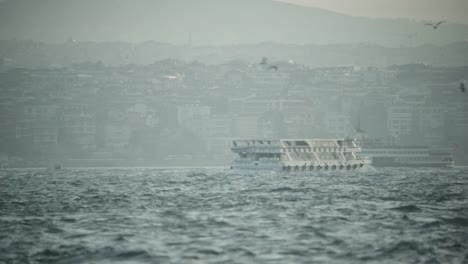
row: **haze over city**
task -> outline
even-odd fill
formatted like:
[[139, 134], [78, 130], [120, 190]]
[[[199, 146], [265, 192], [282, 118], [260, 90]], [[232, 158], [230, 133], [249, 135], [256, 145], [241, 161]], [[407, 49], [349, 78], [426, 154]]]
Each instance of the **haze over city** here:
[[0, 0], [0, 263], [378, 263], [467, 263], [468, 189], [468, 99], [466, 91], [468, 77], [468, 0], [45, 0]]

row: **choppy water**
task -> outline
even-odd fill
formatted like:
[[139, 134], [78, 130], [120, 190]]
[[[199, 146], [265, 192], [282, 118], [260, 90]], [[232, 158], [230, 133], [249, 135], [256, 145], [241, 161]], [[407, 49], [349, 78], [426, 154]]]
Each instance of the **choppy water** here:
[[468, 263], [468, 168], [444, 169], [383, 169], [367, 173], [277, 174], [271, 173], [235, 174], [219, 169], [166, 169], [122, 168], [118, 169], [63, 169], [52, 174], [42, 169], [6, 170], [0, 171], [0, 263], [270, 263]]

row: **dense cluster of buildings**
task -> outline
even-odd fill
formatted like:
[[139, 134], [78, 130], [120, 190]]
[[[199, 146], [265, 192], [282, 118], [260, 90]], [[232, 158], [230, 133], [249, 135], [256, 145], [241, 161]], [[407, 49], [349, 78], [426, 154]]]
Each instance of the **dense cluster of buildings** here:
[[468, 97], [459, 90], [459, 83], [468, 81], [468, 67], [439, 68], [418, 64], [381, 68], [346, 66], [323, 68], [311, 68], [291, 62], [276, 62], [277, 69], [263, 65], [234, 61], [219, 65], [208, 65], [197, 62], [184, 62], [176, 60], [163, 60], [150, 65], [131, 65], [112, 67], [99, 63], [83, 63], [64, 68], [30, 69], [8, 69], [3, 67], [0, 71], [0, 163], [4, 166], [41, 166], [54, 160], [70, 165], [90, 166], [105, 165], [225, 165], [230, 158], [230, 143], [237, 138], [336, 138], [353, 137], [358, 129], [368, 137], [380, 139], [390, 144], [413, 144], [439, 146], [453, 146], [466, 150], [468, 142], [465, 138], [468, 131]]

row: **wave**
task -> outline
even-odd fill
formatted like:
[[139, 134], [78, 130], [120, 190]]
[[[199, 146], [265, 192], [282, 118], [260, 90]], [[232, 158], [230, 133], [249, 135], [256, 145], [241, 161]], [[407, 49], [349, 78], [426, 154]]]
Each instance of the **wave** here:
[[444, 218], [443, 220], [447, 223], [452, 225], [464, 227], [468, 227], [468, 218], [459, 217], [455, 217], [453, 218]]
[[239, 175], [211, 170], [131, 169], [77, 169], [61, 170], [51, 178], [46, 176], [24, 178], [24, 174], [15, 172], [7, 178], [0, 179], [0, 262], [11, 263], [189, 263], [231, 262], [252, 263], [270, 260], [276, 263], [286, 263], [315, 260], [330, 263], [354, 262], [417, 263], [435, 259], [442, 263], [463, 263], [464, 251], [468, 246], [464, 231], [468, 228], [467, 205], [468, 193], [464, 192], [468, 177], [453, 175], [451, 170], [437, 171], [439, 176], [432, 176], [434, 170], [389, 169], [381, 168], [372, 178], [368, 175], [354, 176], [327, 174], [274, 174], [259, 172]]
[[415, 212], [419, 212], [423, 210], [422, 209], [415, 205], [403, 205], [405, 206], [401, 206], [392, 208], [389, 209], [392, 210], [399, 211], [409, 213]]
[[381, 256], [386, 256], [390, 255], [407, 253], [411, 252], [413, 255], [413, 253], [417, 253], [419, 255], [423, 255], [421, 254], [427, 253], [428, 249], [422, 247], [420, 243], [416, 241], [400, 241], [395, 244], [389, 248], [385, 249], [381, 249]]

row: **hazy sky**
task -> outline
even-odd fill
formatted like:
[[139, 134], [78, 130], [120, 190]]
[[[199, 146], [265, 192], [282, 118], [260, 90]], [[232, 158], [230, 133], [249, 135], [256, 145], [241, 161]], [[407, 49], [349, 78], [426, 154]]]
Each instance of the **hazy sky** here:
[[[80, 41], [112, 41], [141, 42], [149, 40], [185, 45], [190, 42], [196, 45], [225, 45], [267, 42], [302, 44], [307, 43], [322, 44], [366, 42], [389, 46], [432, 44], [444, 44], [468, 40], [468, 14], [468, 0], [289, 0], [100, 0], [0, 0], [0, 39], [29, 39], [48, 42], [63, 42], [69, 39]], [[458, 21], [465, 24], [447, 23], [436, 31], [420, 22], [422, 19]], [[401, 17], [410, 19], [372, 19], [364, 17]]]
[[301, 5], [316, 7], [356, 16], [391, 18], [407, 18], [419, 20], [447, 20], [460, 23], [468, 24], [468, 0], [277, 0], [284, 2], [293, 3]]

